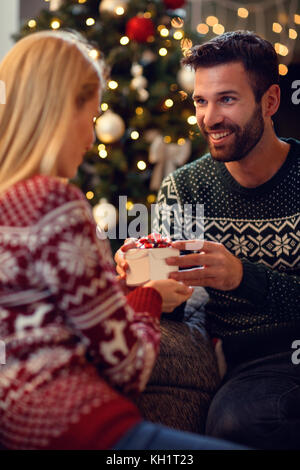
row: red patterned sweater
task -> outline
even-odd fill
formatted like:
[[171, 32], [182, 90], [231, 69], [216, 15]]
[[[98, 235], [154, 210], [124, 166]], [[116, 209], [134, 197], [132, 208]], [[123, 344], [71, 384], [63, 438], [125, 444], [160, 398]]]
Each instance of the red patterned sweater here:
[[56, 178], [39, 175], [16, 184], [0, 196], [0, 340], [5, 343], [6, 363], [0, 366], [0, 444], [11, 449], [77, 449], [109, 449], [132, 426], [141, 420], [138, 410], [120, 391], [127, 393], [142, 391], [149, 377], [158, 351], [161, 296], [152, 288], [138, 288], [125, 298], [117, 283], [108, 241], [98, 240], [90, 206], [79, 189]]

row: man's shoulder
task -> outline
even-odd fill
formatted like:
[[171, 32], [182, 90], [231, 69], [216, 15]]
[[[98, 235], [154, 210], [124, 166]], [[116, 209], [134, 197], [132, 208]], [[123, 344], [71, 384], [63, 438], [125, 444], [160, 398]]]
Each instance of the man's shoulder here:
[[194, 178], [200, 178], [211, 172], [214, 166], [214, 163], [209, 152], [199, 158], [179, 168], [173, 172], [173, 173], [169, 176], [175, 180], [183, 180], [190, 181], [191, 177]]

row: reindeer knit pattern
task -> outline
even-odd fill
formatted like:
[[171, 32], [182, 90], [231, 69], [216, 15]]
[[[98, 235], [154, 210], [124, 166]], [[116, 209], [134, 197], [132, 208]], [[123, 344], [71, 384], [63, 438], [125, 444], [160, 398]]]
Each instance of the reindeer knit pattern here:
[[284, 163], [274, 176], [263, 184], [255, 188], [245, 188], [238, 184], [227, 169], [224, 163], [214, 161], [209, 154], [177, 170], [164, 180], [158, 196], [157, 211], [153, 229], [165, 236], [176, 238], [176, 227], [181, 228], [182, 222], [171, 208], [175, 204], [183, 208], [185, 204], [196, 205], [204, 205], [204, 215], [200, 217], [191, 217], [188, 228], [189, 232], [202, 231], [206, 240], [222, 243], [228, 250], [241, 259], [243, 266], [243, 278], [239, 287], [232, 291], [222, 291], [207, 287], [211, 299], [206, 306], [207, 325], [212, 336], [222, 338], [226, 359], [232, 364], [261, 357], [268, 354], [292, 351], [291, 346], [294, 340], [300, 339], [300, 144], [296, 139], [283, 139], [290, 144], [290, 150]]
[[6, 361], [0, 368], [0, 442], [6, 449], [108, 449], [130, 428], [141, 420], [139, 412], [129, 399], [118, 393], [135, 394], [145, 387], [157, 355], [160, 336], [159, 325], [162, 298], [153, 288], [137, 288], [125, 298], [115, 278], [115, 273], [108, 241], [98, 240], [90, 206], [79, 189], [54, 177], [37, 175], [29, 179], [15, 184], [0, 196], [0, 338], [5, 345]]

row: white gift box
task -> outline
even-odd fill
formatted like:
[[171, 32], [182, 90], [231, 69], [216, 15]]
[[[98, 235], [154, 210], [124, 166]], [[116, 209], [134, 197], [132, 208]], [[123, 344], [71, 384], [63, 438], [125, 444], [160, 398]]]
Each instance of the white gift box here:
[[167, 279], [170, 272], [178, 271], [178, 266], [170, 266], [165, 263], [166, 258], [174, 256], [179, 256], [179, 250], [171, 247], [164, 248], [154, 248], [144, 249], [136, 248], [128, 250], [125, 254], [125, 258], [129, 266], [127, 273], [126, 280], [127, 285], [134, 286], [141, 285], [151, 280], [160, 280]]

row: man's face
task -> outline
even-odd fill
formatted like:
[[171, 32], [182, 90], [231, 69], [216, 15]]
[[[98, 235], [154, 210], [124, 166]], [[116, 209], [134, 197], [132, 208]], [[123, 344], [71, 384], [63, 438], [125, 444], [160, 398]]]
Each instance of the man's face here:
[[256, 103], [253, 91], [250, 85], [246, 71], [241, 63], [231, 63], [208, 67], [200, 67], [196, 70], [194, 98], [196, 109], [197, 122], [200, 129], [208, 143], [211, 155], [216, 160], [226, 162], [242, 160], [255, 147], [260, 140], [264, 132], [264, 122], [261, 105]]

